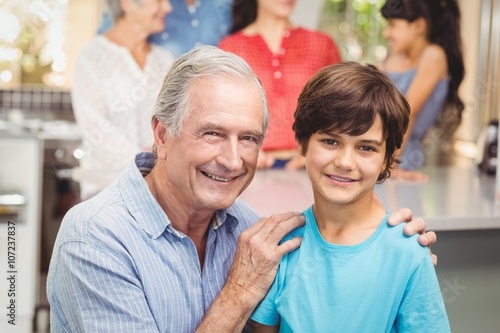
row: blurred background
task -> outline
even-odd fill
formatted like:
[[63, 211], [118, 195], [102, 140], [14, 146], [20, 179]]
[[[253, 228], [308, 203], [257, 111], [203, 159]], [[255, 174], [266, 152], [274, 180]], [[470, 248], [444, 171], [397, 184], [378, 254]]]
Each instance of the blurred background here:
[[[45, 294], [44, 283], [54, 240], [62, 217], [69, 208], [80, 201], [78, 180], [74, 175], [83, 152], [71, 104], [72, 75], [75, 58], [82, 46], [95, 36], [105, 9], [104, 1], [98, 0], [0, 0], [0, 253], [7, 253], [7, 221], [16, 221], [17, 279], [17, 326], [8, 325], [2, 312], [0, 326], [2, 332], [45, 332], [48, 327], [48, 305]], [[432, 177], [424, 192], [412, 185], [405, 189], [412, 199], [408, 202], [396, 201], [396, 205], [415, 208], [418, 215], [428, 219], [435, 230], [443, 229], [443, 238], [436, 247], [441, 250], [438, 272], [443, 288], [455, 299], [448, 304], [453, 332], [500, 332], [499, 306], [500, 294], [500, 218], [496, 197], [496, 153], [500, 107], [500, 0], [460, 1], [462, 20], [462, 37], [466, 73], [459, 92], [466, 105], [462, 122], [452, 137], [441, 140], [438, 135], [429, 147], [425, 168], [440, 168], [436, 175], [455, 184], [450, 192], [439, 192]], [[334, 38], [341, 50], [343, 59], [372, 63], [382, 62], [388, 51], [381, 33], [386, 23], [378, 12], [384, 0], [298, 0], [292, 19], [294, 23], [325, 32]], [[455, 217], [471, 220], [484, 219], [487, 223], [480, 227], [463, 222], [460, 228], [432, 223], [446, 217], [433, 215], [436, 209], [425, 210], [431, 199], [440, 202], [436, 195], [449, 196], [462, 193], [460, 200], [476, 202], [472, 215]], [[0, 284], [0, 305], [6, 305], [8, 284], [3, 277]], [[395, 184], [381, 190], [381, 197], [388, 202], [394, 199]], [[449, 199], [449, 211], [460, 210], [461, 202]], [[0, 267], [6, 275], [6, 255], [1, 255]], [[455, 170], [468, 170], [462, 174]]]

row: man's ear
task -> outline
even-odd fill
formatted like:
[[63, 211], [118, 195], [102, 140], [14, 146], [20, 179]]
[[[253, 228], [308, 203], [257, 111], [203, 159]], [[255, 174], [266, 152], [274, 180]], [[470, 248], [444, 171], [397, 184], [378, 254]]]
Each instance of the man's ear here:
[[164, 159], [166, 156], [166, 152], [167, 134], [167, 130], [163, 123], [156, 117], [153, 117], [152, 122], [152, 129], [154, 137], [154, 142], [156, 146], [157, 151], [158, 159]]

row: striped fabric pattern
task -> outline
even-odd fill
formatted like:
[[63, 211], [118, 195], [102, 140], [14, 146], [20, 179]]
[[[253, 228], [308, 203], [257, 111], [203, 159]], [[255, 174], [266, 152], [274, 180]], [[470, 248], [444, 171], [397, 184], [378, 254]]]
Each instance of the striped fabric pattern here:
[[151, 165], [152, 160], [150, 154], [140, 154], [134, 163], [130, 164], [120, 178], [98, 195], [72, 208], [63, 221], [54, 248], [48, 276], [47, 293], [51, 308], [51, 332], [193, 332], [224, 285], [233, 259], [239, 234], [259, 218], [256, 212], [241, 200], [237, 200], [230, 208], [217, 212], [209, 230], [204, 264], [201, 270], [196, 249], [192, 241], [186, 236], [173, 228], [168, 218], [150, 192], [140, 172]]

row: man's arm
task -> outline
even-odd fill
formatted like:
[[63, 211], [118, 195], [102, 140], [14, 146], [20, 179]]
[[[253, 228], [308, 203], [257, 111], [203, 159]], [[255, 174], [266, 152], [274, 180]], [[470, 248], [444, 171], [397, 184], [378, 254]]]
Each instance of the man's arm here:
[[282, 238], [292, 230], [304, 224], [305, 218], [299, 213], [275, 214], [268, 218], [263, 218], [258, 221], [239, 236], [237, 248], [231, 269], [224, 287], [206, 314], [196, 331], [197, 333], [216, 332], [241, 332], [251, 314], [257, 305], [265, 296], [275, 277], [280, 260], [282, 256], [299, 247], [301, 238], [294, 238], [278, 245]]
[[[388, 223], [393, 226], [397, 225], [403, 222], [407, 222], [407, 224], [404, 228], [404, 233], [409, 236], [420, 233], [418, 240], [421, 245], [429, 247], [430, 251], [430, 246], [436, 243], [437, 239], [435, 232], [431, 231], [427, 232], [425, 231], [426, 225], [425, 221], [421, 218], [417, 218], [413, 221], [413, 216], [411, 210], [407, 208], [402, 208], [391, 214], [388, 219]], [[431, 257], [434, 265], [437, 265], [437, 256], [431, 253]]]
[[110, 253], [89, 245], [79, 240], [67, 242], [54, 249], [56, 259], [51, 265], [47, 287], [47, 293], [51, 308], [51, 332], [158, 332], [157, 324], [151, 312], [141, 284], [136, 275], [131, 272], [125, 264], [117, 261]]

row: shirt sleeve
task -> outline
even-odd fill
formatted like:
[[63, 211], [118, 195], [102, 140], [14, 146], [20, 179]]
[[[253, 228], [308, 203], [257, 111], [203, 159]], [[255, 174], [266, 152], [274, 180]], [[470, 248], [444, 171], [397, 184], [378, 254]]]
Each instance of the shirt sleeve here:
[[159, 332], [153, 316], [150, 310], [140, 281], [129, 264], [119, 261], [107, 251], [96, 246], [92, 246], [82, 241], [68, 241], [56, 249], [58, 258], [57, 263], [52, 269], [50, 282], [47, 286], [48, 296], [51, 303], [51, 321], [58, 321], [53, 325], [55, 332], [64, 328], [64, 332]]
[[443, 299], [433, 264], [430, 256], [426, 255], [423, 261], [413, 274], [408, 284], [396, 318], [396, 325], [398, 332], [450, 332], [450, 327]]

